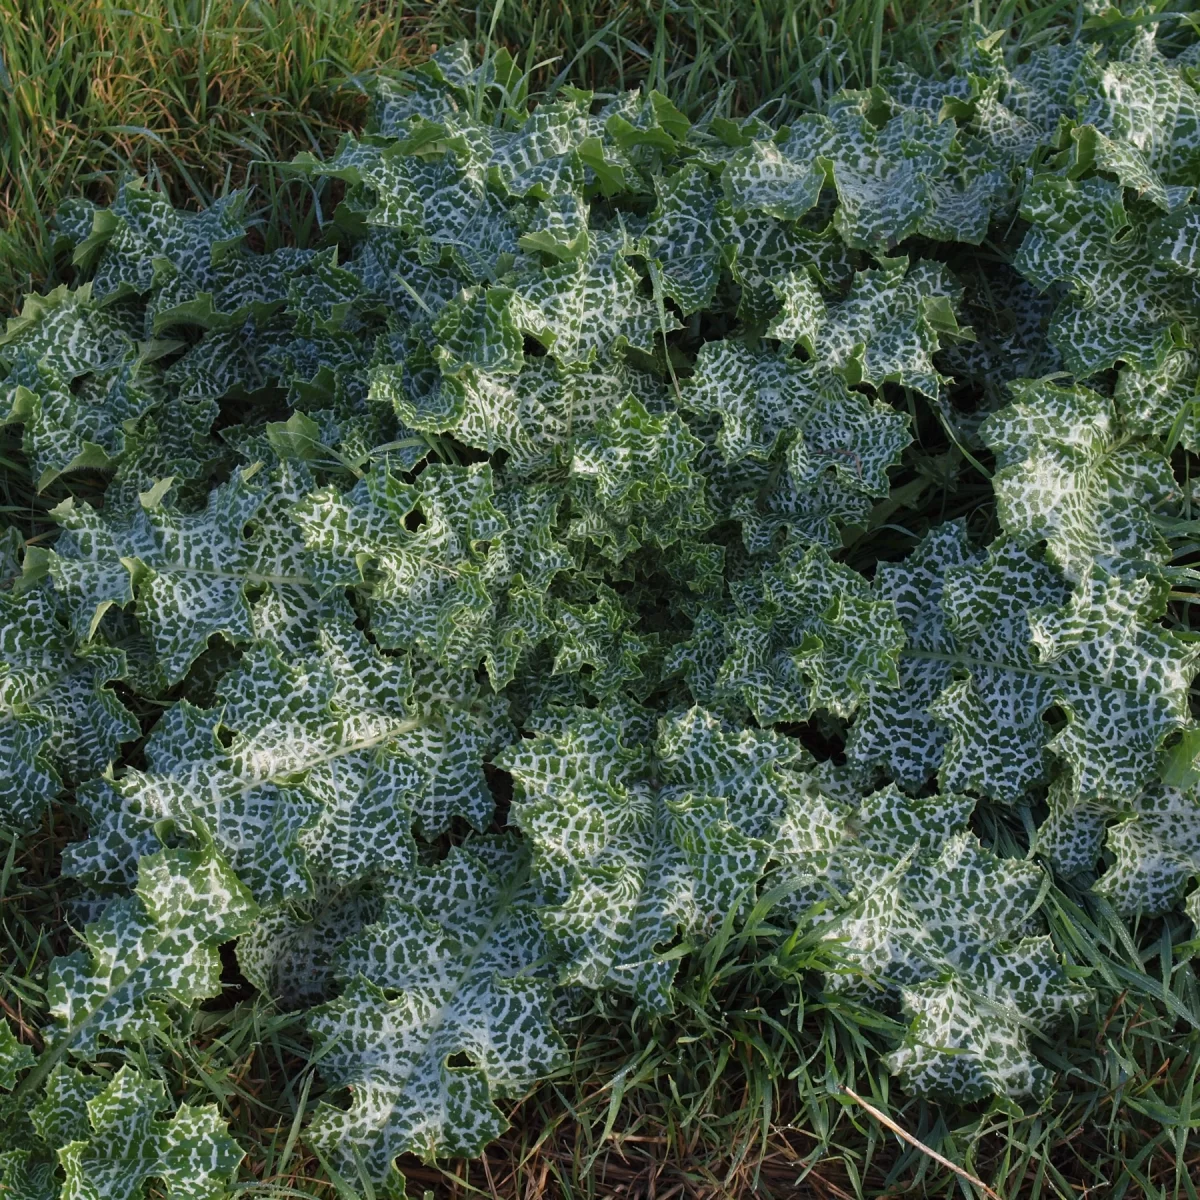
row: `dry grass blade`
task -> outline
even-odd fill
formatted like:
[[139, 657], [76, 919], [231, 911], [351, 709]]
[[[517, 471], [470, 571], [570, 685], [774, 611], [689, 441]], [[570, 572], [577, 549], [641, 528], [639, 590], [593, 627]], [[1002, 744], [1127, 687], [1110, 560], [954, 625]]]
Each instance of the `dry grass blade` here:
[[839, 1084], [838, 1091], [858, 1104], [872, 1117], [907, 1143], [972, 1185], [992, 1200], [1002, 1200], [998, 1193], [980, 1179], [922, 1142], [896, 1122], [844, 1084]]

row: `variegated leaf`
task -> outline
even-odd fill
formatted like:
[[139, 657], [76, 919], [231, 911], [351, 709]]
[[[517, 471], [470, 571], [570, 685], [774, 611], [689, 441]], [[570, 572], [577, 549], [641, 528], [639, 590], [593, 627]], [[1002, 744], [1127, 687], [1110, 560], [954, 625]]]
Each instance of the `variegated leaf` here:
[[[869, 584], [850, 569], [832, 561], [824, 548], [789, 545], [776, 564], [745, 580], [735, 591], [736, 611], [724, 617], [720, 638], [723, 662], [708, 687], [689, 661], [689, 684], [700, 703], [742, 702], [763, 725], [807, 720], [815, 710], [825, 710], [846, 718], [853, 713], [870, 687], [892, 688], [898, 685], [897, 658], [905, 638], [889, 599], [874, 599]], [[704, 659], [702, 647], [694, 642], [691, 649]]]
[[513, 489], [496, 496], [491, 466], [459, 467], [433, 463], [411, 484], [401, 481], [382, 462], [346, 495], [333, 488], [311, 494], [294, 511], [315, 564], [315, 576], [326, 588], [361, 585], [370, 602], [373, 632], [383, 647], [404, 648], [416, 643], [445, 665], [462, 668], [485, 661], [495, 685], [502, 686], [510, 680], [521, 655], [550, 633], [544, 595], [550, 581], [568, 564], [552, 530], [559, 497], [548, 488]]
[[1120, 420], [1112, 400], [1084, 387], [1065, 388], [1045, 382], [1022, 380], [1011, 384], [1014, 403], [986, 420], [979, 432], [996, 457], [997, 471], [993, 481], [1001, 527], [1020, 544], [1030, 548], [1044, 541], [1048, 558], [1070, 579], [1080, 579], [1093, 561], [1118, 571], [1125, 562], [1161, 561], [1167, 548], [1154, 522], [1155, 511], [1163, 512], [1180, 494], [1170, 463], [1156, 446], [1132, 440]]
[[998, 859], [965, 830], [974, 802], [959, 795], [911, 798], [892, 787], [850, 804], [831, 797], [812, 779], [790, 802], [773, 851], [783, 883], [790, 885], [785, 906], [795, 918], [815, 919], [837, 951], [838, 967], [827, 975], [828, 986], [869, 1006], [902, 1011], [910, 1023], [900, 1047], [887, 1060], [909, 1088], [970, 1102], [992, 1095], [1025, 1096], [1043, 1091], [1050, 1074], [1031, 1052], [1029, 1029], [1050, 1029], [1088, 994], [1068, 980], [1047, 937], [1029, 936], [1031, 919], [1042, 897], [1043, 872], [1031, 862]]
[[171, 1200], [217, 1200], [226, 1195], [233, 1173], [245, 1154], [230, 1136], [215, 1106], [194, 1107], [182, 1104], [170, 1119], [163, 1121], [155, 1115], [170, 1106], [163, 1083], [144, 1079], [128, 1067], [122, 1067], [104, 1089], [87, 1101], [86, 1110], [90, 1127], [86, 1137], [59, 1147], [58, 1156], [65, 1176], [61, 1200], [141, 1200], [150, 1179], [160, 1180]]
[[98, 920], [86, 928], [82, 937], [84, 948], [52, 961], [47, 988], [48, 1006], [57, 1023], [49, 1036], [83, 1056], [93, 1055], [101, 1038], [117, 1041], [148, 1036], [161, 1020], [161, 1001], [168, 999], [189, 1003], [220, 994], [222, 969], [217, 947], [245, 931], [256, 910], [252, 900], [229, 868], [212, 850], [199, 852], [170, 850], [140, 860], [136, 894], [111, 900]]
[[75, 641], [49, 589], [40, 586], [20, 595], [0, 594], [0, 822], [20, 826], [37, 817], [58, 792], [62, 778], [74, 783], [104, 770], [117, 755], [121, 743], [133, 741], [142, 733], [137, 719], [106, 684], [126, 676], [125, 658], [121, 650], [98, 642], [76, 652]]
[[615, 985], [654, 1010], [669, 1010], [676, 959], [664, 950], [680, 939], [703, 939], [750, 896], [766, 863], [769, 836], [788, 794], [785, 765], [798, 756], [785, 739], [744, 731], [740, 736], [700, 709], [663, 722], [656, 742], [599, 711], [576, 709], [548, 719], [534, 740], [519, 742], [496, 760], [519, 784], [512, 811], [514, 821], [534, 845], [534, 868], [551, 901], [541, 916], [564, 961], [563, 980], [595, 988]]
[[338, 999], [312, 1012], [309, 1019], [323, 1073], [333, 1088], [349, 1088], [353, 1099], [348, 1109], [322, 1104], [308, 1130], [308, 1138], [354, 1178], [358, 1161], [379, 1182], [387, 1177], [398, 1154], [415, 1153], [423, 1157], [479, 1154], [507, 1125], [495, 1102], [501, 1097], [519, 1094], [563, 1062], [563, 1047], [554, 1028], [552, 996], [543, 961], [546, 953], [536, 914], [538, 894], [528, 883], [527, 857], [519, 843], [502, 839], [471, 842], [454, 850], [437, 867], [421, 869], [395, 882], [380, 919], [347, 942], [338, 966], [346, 985]]
[[576, 444], [572, 465], [572, 520], [567, 534], [573, 539], [593, 542], [616, 563], [643, 545], [664, 547], [705, 530], [712, 522], [704, 494], [704, 480], [693, 464], [701, 447], [678, 414], [651, 415], [637, 398], [631, 395], [592, 430], [591, 435]]
[[1037, 176], [1025, 191], [1020, 213], [1031, 224], [1013, 263], [1041, 291], [1060, 283], [1068, 292], [1055, 311], [1049, 334], [1071, 370], [1082, 378], [1122, 362], [1142, 371], [1156, 372], [1193, 323], [1200, 298], [1200, 279], [1172, 269], [1172, 258], [1159, 259], [1151, 245], [1149, 225], [1142, 212], [1125, 208], [1121, 185], [1098, 177], [1075, 182], [1052, 176]]
[[[863, 709], [864, 730], [850, 741], [851, 752], [865, 761], [885, 761], [907, 785], [916, 786], [930, 765], [939, 761], [943, 787], [981, 793], [1008, 803], [1019, 802], [1029, 788], [1047, 781], [1052, 760], [1068, 767], [1079, 799], [1129, 799], [1157, 774], [1157, 752], [1167, 735], [1188, 723], [1187, 688], [1198, 667], [1193, 646], [1151, 622], [1163, 604], [1152, 583], [1090, 567], [1070, 592], [1053, 570], [1009, 542], [995, 543], [982, 563], [970, 553], [962, 531], [932, 534], [901, 586], [917, 582], [922, 588], [909, 603], [906, 622], [914, 634], [900, 661], [910, 683], [904, 693], [873, 692]], [[884, 747], [893, 723], [905, 732], [902, 754]], [[1053, 708], [1062, 714], [1058, 723], [1042, 719]], [[940, 601], [932, 578], [943, 575]]]
[[49, 571], [71, 610], [73, 628], [81, 639], [90, 639], [109, 606], [125, 606], [136, 598], [138, 616], [147, 629], [169, 677], [178, 681], [216, 633], [236, 642], [250, 641], [265, 631], [249, 593], [260, 592], [269, 599], [272, 633], [304, 640], [328, 611], [314, 582], [299, 529], [290, 516], [291, 506], [306, 492], [307, 480], [288, 465], [261, 485], [251, 468], [210, 492], [206, 509], [199, 513], [183, 512], [165, 502], [170, 480], [141, 495], [138, 508], [114, 516], [68, 501], [53, 511], [63, 531], [49, 557]]
[[671, 314], [660, 312], [651, 300], [642, 294], [639, 278], [625, 258], [631, 248], [614, 235], [597, 233], [589, 241], [588, 248], [575, 261], [547, 267], [535, 273], [518, 275], [513, 283], [512, 312], [518, 326], [543, 344], [551, 355], [563, 365], [588, 362], [626, 346], [652, 354], [656, 337], [679, 326]]

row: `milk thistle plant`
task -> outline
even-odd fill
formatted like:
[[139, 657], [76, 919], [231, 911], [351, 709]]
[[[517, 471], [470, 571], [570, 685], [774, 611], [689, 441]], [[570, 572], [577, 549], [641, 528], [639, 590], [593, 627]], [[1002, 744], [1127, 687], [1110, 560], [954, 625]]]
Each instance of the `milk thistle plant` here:
[[1200, 100], [1195, 53], [1168, 58], [1137, 24], [1120, 36], [1006, 56], [1003, 35], [978, 33], [948, 78], [923, 78], [902, 67], [785, 125], [713, 115], [694, 123], [657, 90], [599, 96], [568, 88], [532, 107], [511, 58], [454, 47], [375, 89], [367, 132], [291, 167], [334, 199], [319, 247], [255, 252], [244, 196], [186, 213], [135, 179], [106, 208], [75, 201], [58, 215], [78, 279], [27, 301], [0, 341], [4, 405], [40, 491], [57, 491], [53, 537], [5, 531], [0, 558], [0, 822], [22, 831], [69, 804], [87, 830], [62, 853], [61, 876], [75, 882], [78, 946], [48, 968], [45, 1022], [0, 1021], [0, 1191], [31, 1199], [227, 1196], [243, 1153], [215, 1106], [176, 1106], [156, 1069], [155, 1032], [186, 1022], [231, 979], [303, 1017], [324, 1095], [298, 1133], [338, 1178], [402, 1192], [397, 1157], [476, 1156], [506, 1128], [497, 1100], [522, 1095], [569, 1060], [565, 1030], [597, 993], [669, 1019], [681, 965], [723, 927], [769, 918], [761, 954], [802, 936], [825, 956], [780, 986], [847, 999], [897, 1033], [880, 1052], [900, 1091], [945, 1104], [1036, 1104], [1056, 1083], [1045, 1049], [1089, 997], [1088, 973], [1050, 938], [1042, 906], [1056, 881], [1080, 879], [1124, 918], [1200, 914], [1200, 732], [1189, 702], [1200, 649], [1187, 617], [1196, 589], [1192, 474], [1200, 446]]

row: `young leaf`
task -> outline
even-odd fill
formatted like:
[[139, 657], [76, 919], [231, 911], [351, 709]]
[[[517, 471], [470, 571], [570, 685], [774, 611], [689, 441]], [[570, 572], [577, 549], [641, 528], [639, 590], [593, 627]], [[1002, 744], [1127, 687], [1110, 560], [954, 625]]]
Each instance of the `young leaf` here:
[[95, 1055], [100, 1038], [117, 1041], [147, 1037], [161, 1020], [161, 1002], [167, 998], [189, 1004], [218, 994], [221, 987], [221, 962], [216, 948], [245, 931], [256, 910], [253, 901], [226, 864], [211, 849], [201, 852], [169, 850], [141, 860], [136, 895], [114, 899], [83, 935], [84, 948], [52, 961], [47, 988], [50, 1012], [58, 1021], [50, 1037], [80, 1056]]
[[869, 686], [896, 687], [898, 680], [896, 661], [905, 637], [889, 600], [873, 600], [869, 586], [851, 570], [832, 561], [820, 546], [804, 551], [793, 545], [786, 548], [779, 562], [763, 571], [758, 580], [748, 579], [735, 592], [737, 611], [723, 622], [727, 654], [715, 681], [716, 695], [739, 698], [763, 725], [805, 720], [821, 708], [840, 716], [853, 714]]
[[155, 1116], [169, 1105], [163, 1084], [141, 1078], [128, 1067], [122, 1067], [104, 1090], [86, 1102], [90, 1128], [88, 1137], [62, 1146], [58, 1153], [65, 1177], [62, 1200], [142, 1200], [149, 1179], [162, 1180], [169, 1196], [200, 1200], [216, 1200], [225, 1195], [231, 1176], [245, 1154], [228, 1134], [215, 1106], [196, 1108], [185, 1104], [166, 1122]]

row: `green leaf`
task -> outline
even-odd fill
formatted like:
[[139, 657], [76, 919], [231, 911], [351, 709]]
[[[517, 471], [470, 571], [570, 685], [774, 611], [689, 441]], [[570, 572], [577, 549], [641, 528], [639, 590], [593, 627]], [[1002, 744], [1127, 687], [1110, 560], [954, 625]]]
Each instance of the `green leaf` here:
[[0, 1021], [0, 1088], [10, 1091], [15, 1087], [18, 1075], [33, 1065], [35, 1061], [35, 1056], [29, 1047], [18, 1040], [7, 1021]]
[[1108, 828], [1106, 846], [1114, 861], [1095, 883], [1095, 890], [1105, 896], [1123, 917], [1157, 916], [1177, 907], [1194, 879], [1200, 875], [1200, 802], [1194, 787], [1184, 790], [1153, 784], [1122, 809], [1119, 821]]
[[[290, 509], [308, 487], [305, 477], [286, 465], [262, 486], [251, 468], [210, 492], [204, 512], [185, 513], [164, 502], [171, 480], [140, 496], [137, 510], [113, 516], [67, 501], [53, 512], [64, 532], [49, 557], [50, 572], [71, 610], [73, 626], [81, 639], [90, 638], [108, 607], [128, 605], [136, 596], [138, 619], [144, 622], [170, 679], [180, 680], [215, 633], [235, 642], [247, 642], [269, 629], [273, 636], [302, 643], [312, 635], [314, 623], [329, 611], [314, 586], [300, 531], [290, 517]], [[252, 590], [264, 596], [256, 603], [249, 598]]]
[[226, 1189], [244, 1153], [228, 1134], [215, 1106], [196, 1107], [182, 1105], [168, 1121], [157, 1119], [155, 1114], [169, 1106], [166, 1092], [161, 1082], [142, 1079], [127, 1066], [120, 1069], [105, 1089], [86, 1103], [91, 1128], [86, 1138], [70, 1142], [57, 1151], [65, 1178], [62, 1200], [92, 1200], [96, 1198], [142, 1200], [148, 1180], [159, 1179], [171, 1200], [214, 1200], [227, 1194]]
[[984, 421], [980, 435], [996, 456], [997, 471], [993, 481], [1001, 527], [1027, 549], [1044, 541], [1048, 558], [1070, 579], [1079, 579], [1094, 561], [1110, 569], [1120, 569], [1125, 561], [1162, 561], [1168, 549], [1154, 522], [1154, 513], [1180, 497], [1170, 463], [1155, 446], [1130, 440], [1111, 399], [1083, 387], [1066, 388], [1028, 380], [1010, 384], [1015, 403]]
[[[853, 753], [869, 762], [884, 758], [878, 747], [892, 721], [907, 731], [908, 745], [899, 760], [909, 774], [897, 776], [915, 787], [920, 767], [937, 759], [940, 739], [947, 736], [939, 775], [944, 788], [978, 792], [1004, 802], [1019, 803], [1029, 789], [1047, 780], [1052, 760], [1069, 768], [1075, 794], [1082, 800], [1132, 798], [1157, 772], [1157, 752], [1165, 738], [1188, 723], [1187, 688], [1198, 666], [1193, 646], [1151, 622], [1162, 610], [1161, 591], [1148, 581], [1109, 573], [1093, 565], [1069, 593], [1051, 570], [1008, 541], [993, 544], [985, 562], [971, 560], [960, 533], [928, 542], [909, 581], [925, 584], [934, 571], [942, 572], [941, 616], [932, 611], [939, 600], [934, 589], [909, 610], [908, 623], [915, 634], [900, 661], [910, 663], [908, 698], [874, 694], [865, 708], [865, 731], [851, 741]], [[1053, 708], [1062, 714], [1058, 723], [1043, 719]], [[927, 723], [913, 709], [919, 706], [934, 719]]]
[[941, 602], [947, 571], [970, 564], [976, 557], [968, 542], [964, 525], [956, 520], [934, 528], [902, 562], [878, 564], [873, 590], [882, 599], [891, 600], [904, 631], [906, 644], [898, 659], [898, 684], [894, 687], [869, 683], [846, 743], [847, 756], [854, 762], [883, 769], [906, 789], [919, 790], [939, 767], [945, 752], [948, 733], [933, 717], [929, 708], [954, 678], [955, 640]]
[[790, 801], [773, 851], [783, 883], [791, 885], [785, 908], [798, 920], [808, 913], [837, 952], [838, 967], [827, 974], [827, 987], [870, 1007], [903, 1013], [909, 1023], [900, 1047], [885, 1060], [906, 1086], [922, 1094], [947, 1095], [968, 1103], [992, 1095], [1025, 1096], [1043, 1091], [1050, 1075], [1029, 1050], [1030, 1030], [1049, 1030], [1088, 996], [1068, 980], [1047, 937], [1027, 935], [1042, 894], [1042, 870], [1030, 862], [999, 859], [965, 830], [974, 801], [951, 795], [912, 799], [892, 787], [847, 804], [828, 795], [812, 780]]
[[512, 774], [518, 786], [511, 817], [534, 846], [534, 868], [551, 901], [541, 917], [564, 962], [562, 980], [594, 988], [612, 986], [630, 993], [652, 1010], [669, 1010], [677, 957], [663, 948], [709, 936], [727, 914], [745, 904], [765, 866], [773, 822], [782, 811], [788, 785], [776, 780], [776, 762], [796, 756], [783, 739], [725, 728], [718, 719], [698, 709], [662, 724], [657, 741], [596, 710], [575, 709], [549, 720], [535, 738], [517, 743], [495, 761]]
[[563, 1063], [564, 1053], [553, 1023], [552, 993], [541, 964], [546, 952], [536, 918], [537, 895], [527, 882], [527, 859], [518, 843], [501, 839], [458, 846], [437, 867], [420, 869], [395, 883], [380, 920], [349, 941], [342, 954], [339, 971], [348, 982], [340, 998], [311, 1012], [309, 1020], [323, 1074], [333, 1088], [350, 1088], [353, 1099], [348, 1110], [322, 1104], [306, 1137], [353, 1178], [360, 1160], [371, 1178], [383, 1181], [398, 1154], [415, 1153], [423, 1157], [477, 1154], [507, 1126], [495, 1100], [519, 1094]]
[[954, 314], [962, 293], [942, 264], [919, 262], [910, 267], [907, 259], [883, 259], [880, 268], [857, 272], [847, 298], [828, 306], [827, 318], [814, 337], [817, 360], [840, 372], [851, 385], [866, 384], [878, 390], [885, 383], [898, 383], [936, 398], [944, 381], [932, 361], [943, 339], [969, 335], [969, 331], [959, 329]]
[[664, 294], [676, 302], [685, 316], [711, 306], [732, 233], [729, 213], [718, 188], [709, 173], [701, 168], [689, 167], [665, 179], [657, 180], [658, 205], [651, 217], [646, 233], [651, 255], [658, 266]]

